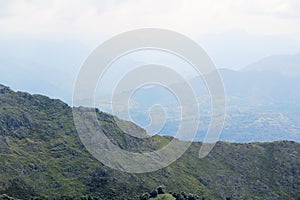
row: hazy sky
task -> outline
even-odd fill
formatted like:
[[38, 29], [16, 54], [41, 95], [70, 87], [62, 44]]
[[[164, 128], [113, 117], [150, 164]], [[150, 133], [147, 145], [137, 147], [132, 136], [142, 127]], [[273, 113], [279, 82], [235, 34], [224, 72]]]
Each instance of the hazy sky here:
[[[0, 0], [0, 31], [2, 38], [9, 35], [18, 38], [43, 38], [47, 40], [71, 40], [75, 42], [87, 44], [89, 48], [93, 48], [103, 41], [118, 33], [138, 28], [151, 27], [170, 29], [184, 34], [199, 42], [214, 58], [218, 66], [233, 68], [240, 68], [249, 61], [244, 61], [237, 55], [238, 62], [228, 62], [235, 53], [243, 54], [254, 59], [272, 54], [289, 53], [297, 53], [300, 49], [300, 0], [187, 0], [183, 1], [177, 0], [153, 0], [149, 1], [131, 0], [127, 1], [101, 0], [51, 0], [47, 1], [21, 0]], [[232, 53], [228, 55], [223, 51], [230, 48]]]
[[[133, 0], [83, 0], [79, 1], [75, 0], [0, 0], [0, 66], [1, 72], [0, 81], [14, 86], [18, 76], [22, 78], [27, 70], [28, 81], [33, 79], [37, 82], [47, 79], [51, 79], [53, 83], [59, 86], [67, 80], [70, 88], [75, 75], [83, 61], [93, 49], [103, 41], [119, 33], [138, 28], [151, 27], [169, 29], [185, 34], [205, 48], [218, 67], [224, 67], [234, 69], [239, 69], [266, 56], [274, 54], [294, 54], [300, 52], [300, 0], [187, 0], [183, 1], [177, 0], [153, 0], [149, 1]], [[26, 83], [27, 79], [22, 81], [22, 85]]]
[[113, 34], [137, 28], [146, 27], [157, 27], [170, 29], [181, 32], [195, 38], [201, 34], [211, 34], [222, 33], [230, 31], [240, 31], [259, 36], [284, 35], [300, 41], [300, 2], [297, 0], [201, 0], [190, 1], [166, 0], [162, 1], [158, 0], [146, 1], [135, 0], [127, 1], [112, 1], [114, 0], [101, 1], [81, 0], [83, 1], [69, 0], [54, 0], [44, 1], [22, 0], [1, 0], [0, 16], [1, 18], [0, 24], [2, 33], [13, 34], [38, 35], [43, 34], [49, 35], [54, 34], [61, 34], [73, 37], [80, 37], [99, 36], [109, 37]]

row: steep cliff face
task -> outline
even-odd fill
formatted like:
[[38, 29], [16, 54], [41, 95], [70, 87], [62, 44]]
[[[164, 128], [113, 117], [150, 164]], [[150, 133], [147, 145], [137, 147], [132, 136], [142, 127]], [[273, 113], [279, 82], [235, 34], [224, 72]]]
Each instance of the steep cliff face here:
[[[219, 142], [208, 156], [203, 159], [197, 158], [199, 148], [202, 143], [193, 143], [186, 153], [178, 160], [166, 168], [155, 172], [144, 174], [135, 174], [123, 173], [106, 167], [90, 155], [81, 142], [77, 134], [72, 117], [72, 109], [66, 104], [59, 100], [55, 100], [41, 95], [32, 95], [22, 92], [14, 92], [7, 87], [0, 85], [0, 194], [6, 194], [16, 198], [25, 199], [36, 197], [45, 199], [62, 198], [63, 196], [76, 197], [87, 195], [104, 199], [134, 199], [144, 192], [148, 192], [159, 185], [163, 185], [169, 190], [176, 192], [184, 191], [196, 194], [207, 199], [224, 199], [228, 197], [232, 199], [296, 199], [300, 194], [300, 144], [292, 141], [282, 141], [270, 143], [254, 143], [244, 144]], [[145, 139], [138, 139], [126, 134], [119, 129], [113, 116], [97, 111], [99, 121], [105, 130], [105, 134], [116, 144], [124, 149], [135, 152], [156, 150], [169, 142], [173, 138], [157, 136]], [[121, 122], [128, 125], [128, 130], [141, 131], [144, 135], [144, 130], [129, 122]]]

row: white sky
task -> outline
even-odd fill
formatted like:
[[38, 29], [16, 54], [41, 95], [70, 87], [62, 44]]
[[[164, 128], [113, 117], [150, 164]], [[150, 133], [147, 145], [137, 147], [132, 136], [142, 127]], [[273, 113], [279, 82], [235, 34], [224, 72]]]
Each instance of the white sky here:
[[73, 37], [88, 37], [99, 35], [106, 37], [128, 30], [145, 27], [157, 27], [171, 29], [185, 34], [192, 37], [196, 37], [200, 34], [222, 33], [230, 31], [242, 31], [247, 33], [261, 36], [270, 35], [284, 35], [300, 41], [300, 0], [187, 0], [183, 1], [177, 0], [153, 0], [149, 1], [131, 0], [126, 1], [104, 0], [100, 1], [84, 0], [80, 1], [76, 0], [53, 0], [49, 1], [19, 0], [0, 0], [0, 30], [2, 34], [41, 35], [61, 34]]

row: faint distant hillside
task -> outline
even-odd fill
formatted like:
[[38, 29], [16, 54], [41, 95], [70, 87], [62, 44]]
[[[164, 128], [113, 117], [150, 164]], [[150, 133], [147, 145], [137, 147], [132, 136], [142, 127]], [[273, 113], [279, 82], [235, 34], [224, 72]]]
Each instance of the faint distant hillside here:
[[278, 73], [282, 75], [291, 76], [299, 76], [300, 74], [300, 53], [292, 55], [272, 55], [264, 58], [245, 67], [242, 71], [257, 71], [274, 72]]

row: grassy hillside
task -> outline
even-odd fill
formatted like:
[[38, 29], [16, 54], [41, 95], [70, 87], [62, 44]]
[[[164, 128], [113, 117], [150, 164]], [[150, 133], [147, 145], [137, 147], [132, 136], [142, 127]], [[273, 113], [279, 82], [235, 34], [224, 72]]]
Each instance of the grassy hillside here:
[[[282, 141], [270, 143], [252, 143], [246, 144], [219, 142], [208, 156], [202, 160], [197, 157], [201, 143], [193, 143], [186, 153], [178, 160], [166, 168], [148, 174], [134, 174], [124, 173], [106, 167], [90, 155], [83, 146], [76, 132], [72, 118], [72, 109], [66, 104], [58, 100], [54, 100], [44, 96], [12, 91], [7, 87], [0, 85], [0, 194], [5, 194], [15, 198], [24, 199], [35, 198], [50, 199], [62, 199], [84, 197], [92, 197], [100, 199], [139, 199], [140, 195], [146, 192], [150, 192], [159, 185], [163, 185], [170, 191], [178, 193], [182, 191], [195, 194], [202, 198], [209, 199], [296, 199], [300, 197], [300, 144], [292, 141]], [[97, 110], [98, 119], [103, 126], [108, 137], [122, 148], [132, 151], [149, 151], [157, 149], [169, 142], [172, 138], [157, 136], [147, 139], [137, 139], [122, 132], [117, 126], [112, 116]], [[143, 131], [130, 122], [123, 122], [136, 131]]]

